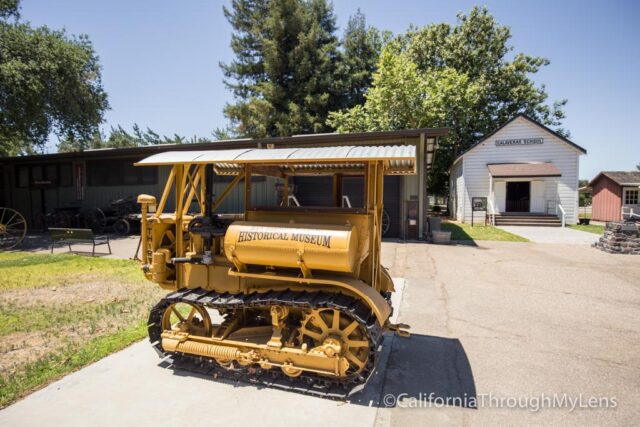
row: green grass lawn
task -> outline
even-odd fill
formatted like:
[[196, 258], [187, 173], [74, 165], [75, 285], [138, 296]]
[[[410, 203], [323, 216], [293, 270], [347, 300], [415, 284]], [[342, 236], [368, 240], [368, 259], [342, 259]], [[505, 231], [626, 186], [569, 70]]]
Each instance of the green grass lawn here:
[[146, 321], [149, 310], [165, 293], [155, 285], [146, 281], [137, 263], [132, 261], [95, 258], [67, 254], [43, 255], [20, 252], [0, 253], [0, 409], [25, 395], [71, 372], [96, 361], [146, 336]]
[[442, 222], [442, 231], [451, 231], [451, 240], [469, 240], [473, 241], [478, 240], [504, 241], [517, 242], [528, 242], [529, 240], [523, 237], [513, 234], [492, 226], [483, 226], [474, 225], [473, 227], [469, 224], [446, 222]]
[[575, 230], [579, 230], [595, 234], [602, 235], [604, 232], [605, 225], [596, 225], [590, 224], [588, 225], [570, 225], [566, 226], [568, 227]]
[[97, 361], [114, 352], [120, 350], [145, 337], [147, 332], [146, 321], [139, 321], [137, 325], [133, 325], [125, 329], [93, 338], [83, 344], [74, 346], [54, 352], [30, 362], [23, 364], [16, 375], [0, 376], [0, 408], [7, 406], [30, 392], [37, 390], [45, 385], [87, 365]]
[[6, 271], [8, 274], [2, 276], [0, 283], [0, 291], [15, 288], [36, 288], [52, 286], [58, 286], [85, 280], [89, 275], [117, 278], [128, 281], [141, 281], [142, 275], [134, 261], [79, 256], [70, 254], [39, 255], [22, 252], [0, 253], [0, 271]]

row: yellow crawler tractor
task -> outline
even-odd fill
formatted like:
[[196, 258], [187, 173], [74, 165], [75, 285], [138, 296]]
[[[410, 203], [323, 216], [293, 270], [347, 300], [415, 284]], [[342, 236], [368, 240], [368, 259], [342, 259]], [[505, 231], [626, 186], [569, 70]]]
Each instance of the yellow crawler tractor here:
[[[147, 194], [138, 197], [142, 213], [142, 260], [145, 277], [171, 292], [152, 309], [149, 320], [149, 338], [162, 357], [169, 356], [174, 366], [210, 375], [333, 398], [344, 398], [364, 385], [374, 370], [383, 332], [393, 331], [404, 335], [406, 326], [390, 324], [392, 279], [380, 263], [384, 176], [391, 174], [414, 174], [416, 169], [415, 146], [347, 146], [337, 147], [165, 152], [148, 157], [136, 165], [172, 166], [161, 200]], [[332, 175], [334, 206], [315, 207], [298, 206], [290, 192], [290, 180], [297, 175]], [[267, 176], [280, 190], [273, 206], [252, 206], [252, 176]], [[361, 207], [343, 207], [341, 189], [343, 176], [363, 176]], [[222, 203], [242, 181], [244, 189], [244, 213], [233, 220], [218, 212]], [[225, 174], [232, 179], [220, 194], [213, 195], [214, 181]]]

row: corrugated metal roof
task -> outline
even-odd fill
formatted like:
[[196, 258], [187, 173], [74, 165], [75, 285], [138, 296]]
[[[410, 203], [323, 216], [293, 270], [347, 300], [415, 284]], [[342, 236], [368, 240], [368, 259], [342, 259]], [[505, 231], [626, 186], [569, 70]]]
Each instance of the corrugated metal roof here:
[[490, 173], [494, 178], [503, 177], [557, 177], [561, 176], [561, 173], [556, 166], [550, 163], [510, 163], [508, 164], [491, 164], [487, 165]]
[[356, 169], [364, 167], [364, 162], [376, 160], [389, 160], [388, 173], [415, 173], [416, 147], [412, 145], [394, 146], [384, 146], [353, 146], [265, 149], [245, 149], [198, 151], [171, 151], [153, 155], [140, 161], [136, 165], [208, 164], [213, 164], [219, 172], [232, 174], [237, 173], [243, 164], [269, 164], [283, 166], [294, 169], [314, 170], [332, 168]]

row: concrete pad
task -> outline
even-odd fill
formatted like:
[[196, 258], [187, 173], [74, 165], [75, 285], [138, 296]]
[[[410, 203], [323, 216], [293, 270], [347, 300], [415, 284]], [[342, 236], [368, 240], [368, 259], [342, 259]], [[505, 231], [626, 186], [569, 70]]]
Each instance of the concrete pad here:
[[276, 424], [281, 419], [284, 425], [302, 425], [319, 426], [326, 425], [327, 414], [338, 425], [371, 426], [375, 420], [376, 408], [360, 405], [349, 405], [338, 402], [269, 389], [259, 389], [252, 386], [225, 384], [188, 373], [175, 372], [158, 366], [159, 359], [147, 341], [141, 342], [70, 375], [0, 412], [0, 425], [41, 426], [50, 425], [106, 427], [121, 426], [183, 426], [206, 425], [244, 425], [257, 422], [268, 425]]
[[[175, 371], [164, 366], [146, 339], [68, 376], [38, 391], [0, 412], [0, 425], [40, 426], [45, 425], [88, 426], [92, 427], [122, 425], [150, 426], [167, 425], [173, 426], [206, 424], [211, 425], [242, 425], [257, 422], [268, 425], [326, 426], [328, 417], [335, 425], [370, 426], [374, 424], [384, 382], [387, 364], [394, 337], [388, 333], [384, 338], [378, 366], [364, 390], [353, 396], [350, 403], [341, 402], [245, 384], [222, 382], [189, 372]], [[405, 280], [393, 279], [396, 290], [393, 303], [397, 304], [394, 317], [398, 316]]]
[[498, 228], [506, 231], [526, 238], [533, 242], [538, 243], [574, 244], [579, 245], [591, 245], [600, 237], [595, 234], [569, 228], [557, 227], [514, 226], [499, 226]]

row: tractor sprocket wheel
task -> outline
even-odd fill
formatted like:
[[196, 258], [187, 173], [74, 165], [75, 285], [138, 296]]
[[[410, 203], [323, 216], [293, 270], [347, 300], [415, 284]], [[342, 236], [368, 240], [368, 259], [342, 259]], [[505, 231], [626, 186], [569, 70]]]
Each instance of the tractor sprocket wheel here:
[[200, 336], [210, 337], [212, 333], [212, 324], [208, 313], [203, 306], [182, 302], [178, 302], [168, 306], [165, 311], [162, 317], [162, 330], [186, 332], [193, 335]]
[[322, 346], [330, 351], [335, 348], [336, 353], [347, 359], [350, 365], [347, 374], [358, 373], [363, 370], [369, 357], [369, 348], [370, 344], [368, 340], [362, 324], [336, 309], [327, 308], [323, 309], [314, 309], [307, 311], [303, 318], [300, 329], [299, 338], [301, 342], [311, 342], [313, 347]]

